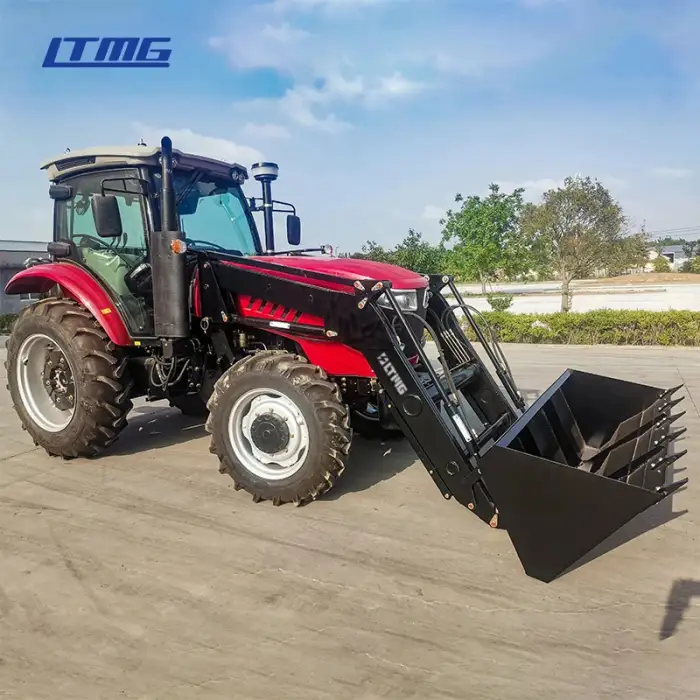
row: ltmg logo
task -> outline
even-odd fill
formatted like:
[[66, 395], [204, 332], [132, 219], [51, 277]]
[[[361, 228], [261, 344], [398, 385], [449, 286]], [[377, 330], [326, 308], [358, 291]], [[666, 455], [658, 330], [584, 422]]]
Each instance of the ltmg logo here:
[[110, 68], [115, 67], [146, 68], [166, 68], [170, 66], [171, 49], [158, 46], [170, 42], [171, 38], [155, 37], [117, 37], [113, 38], [87, 37], [56, 37], [51, 40], [43, 62], [43, 68]]

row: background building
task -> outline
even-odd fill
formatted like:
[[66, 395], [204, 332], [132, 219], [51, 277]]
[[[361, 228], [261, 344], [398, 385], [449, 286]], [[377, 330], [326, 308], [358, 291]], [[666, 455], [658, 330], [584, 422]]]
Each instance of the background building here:
[[4, 240], [0, 239], [0, 315], [16, 313], [34, 298], [38, 298], [38, 295], [5, 295], [4, 290], [7, 283], [14, 274], [24, 268], [24, 261], [32, 257], [48, 257], [46, 247], [47, 241], [32, 241]]

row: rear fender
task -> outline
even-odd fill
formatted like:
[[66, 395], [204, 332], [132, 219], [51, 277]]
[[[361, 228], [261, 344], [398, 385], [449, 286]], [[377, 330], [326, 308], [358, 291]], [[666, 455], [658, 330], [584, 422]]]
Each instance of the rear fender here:
[[58, 284], [65, 297], [73, 299], [90, 311], [116, 346], [127, 346], [132, 344], [131, 338], [121, 315], [109, 296], [96, 279], [81, 267], [68, 262], [40, 264], [23, 270], [12, 277], [5, 288], [5, 294], [45, 293]]

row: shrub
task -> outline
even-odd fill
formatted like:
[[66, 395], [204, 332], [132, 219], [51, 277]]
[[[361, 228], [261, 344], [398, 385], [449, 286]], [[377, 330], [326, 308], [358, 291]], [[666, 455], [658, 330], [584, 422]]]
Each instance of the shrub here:
[[685, 261], [681, 266], [680, 271], [682, 272], [689, 273], [700, 274], [700, 257], [697, 256]]
[[11, 329], [12, 325], [17, 317], [17, 314], [2, 314], [0, 317], [0, 335], [4, 335], [9, 334]]
[[[636, 345], [691, 346], [700, 346], [700, 312], [686, 311], [667, 311], [597, 310], [583, 313], [576, 312], [541, 314], [516, 314], [505, 312], [484, 312], [483, 316], [495, 331], [499, 340], [505, 343], [523, 343]], [[474, 341], [473, 332], [465, 325], [469, 338]], [[475, 320], [480, 323], [478, 315]]]
[[505, 312], [513, 304], [514, 296], [510, 294], [488, 294], [486, 298], [493, 311], [500, 312]]
[[668, 260], [665, 256], [659, 254], [653, 261], [653, 265], [654, 271], [658, 273], [671, 272], [671, 268], [670, 264]]

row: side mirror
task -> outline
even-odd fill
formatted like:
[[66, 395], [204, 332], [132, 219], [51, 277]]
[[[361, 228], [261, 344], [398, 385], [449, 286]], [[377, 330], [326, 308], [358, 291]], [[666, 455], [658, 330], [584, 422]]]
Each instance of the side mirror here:
[[290, 214], [288, 215], [286, 220], [287, 234], [287, 239], [289, 244], [295, 246], [299, 245], [301, 240], [301, 221], [298, 216]]
[[98, 236], [105, 238], [117, 238], [123, 236], [123, 231], [121, 217], [117, 198], [112, 195], [98, 195], [96, 194], [91, 196], [91, 207]]
[[71, 242], [63, 240], [49, 242], [47, 245], [47, 253], [55, 258], [64, 258], [71, 257], [73, 251]]
[[52, 200], [57, 201], [65, 201], [70, 199], [73, 195], [72, 187], [68, 185], [52, 184], [49, 188], [49, 195]]

